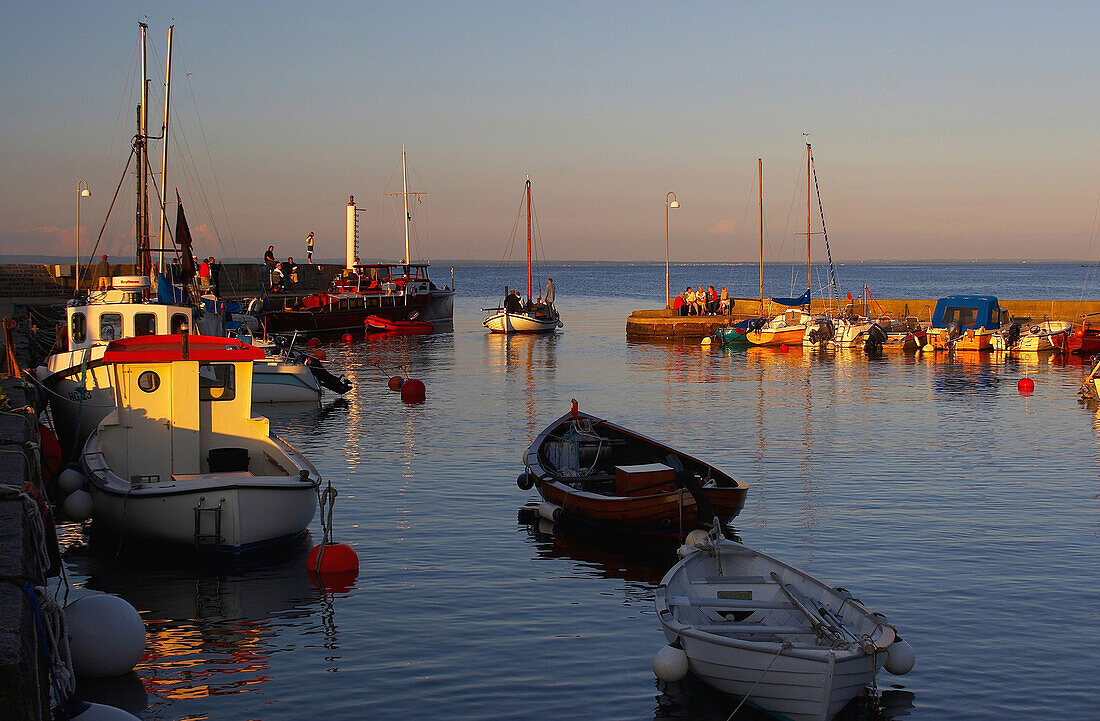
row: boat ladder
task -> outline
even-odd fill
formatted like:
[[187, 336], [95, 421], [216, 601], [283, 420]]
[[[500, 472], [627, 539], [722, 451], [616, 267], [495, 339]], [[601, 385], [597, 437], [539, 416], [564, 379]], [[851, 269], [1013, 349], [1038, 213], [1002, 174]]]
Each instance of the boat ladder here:
[[[196, 546], [209, 545], [220, 545], [223, 541], [222, 532], [222, 507], [225, 499], [220, 499], [217, 506], [204, 507], [205, 495], [199, 498], [199, 504], [194, 508], [195, 526], [194, 538]], [[209, 517], [211, 522], [206, 525], [213, 524], [213, 532], [203, 533], [203, 517]]]

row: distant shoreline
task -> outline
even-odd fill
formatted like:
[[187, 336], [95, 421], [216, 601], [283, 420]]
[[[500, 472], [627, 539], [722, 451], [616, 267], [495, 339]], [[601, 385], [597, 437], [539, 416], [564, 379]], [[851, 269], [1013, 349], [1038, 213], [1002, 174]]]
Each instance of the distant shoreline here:
[[[887, 266], [972, 265], [981, 266], [1014, 265], [1095, 265], [1100, 261], [1065, 259], [1042, 260], [1038, 259], [1013, 260], [1005, 259], [954, 260], [950, 259], [912, 260], [896, 260], [875, 259], [871, 260], [835, 260], [837, 266]], [[540, 261], [539, 267], [612, 266], [663, 266], [664, 262], [659, 260], [629, 261], [586, 260]], [[458, 259], [430, 260], [432, 267], [524, 267], [524, 262], [510, 262], [502, 263], [498, 260]], [[0, 264], [26, 264], [69, 265], [75, 260], [71, 257], [24, 255], [0, 255]], [[727, 267], [757, 266], [758, 260], [740, 261], [679, 261], [671, 264], [678, 267], [689, 266]], [[801, 265], [801, 261], [765, 261], [764, 266], [785, 267]], [[261, 263], [260, 258], [224, 258], [222, 262], [234, 264], [241, 263]], [[316, 259], [318, 265], [344, 265], [344, 259]], [[814, 266], [826, 265], [825, 261], [813, 261]], [[128, 256], [121, 262], [130, 262]], [[376, 262], [368, 258], [367, 262]], [[394, 263], [398, 261], [383, 261]]]

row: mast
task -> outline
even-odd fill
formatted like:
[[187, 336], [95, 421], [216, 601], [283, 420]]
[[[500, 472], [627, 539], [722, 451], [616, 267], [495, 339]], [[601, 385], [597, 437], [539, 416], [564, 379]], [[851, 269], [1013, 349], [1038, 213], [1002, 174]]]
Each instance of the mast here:
[[148, 137], [148, 91], [149, 83], [147, 67], [147, 24], [141, 24], [141, 62], [142, 78], [140, 116], [140, 130], [143, 152], [138, 164], [140, 184], [142, 226], [140, 243], [142, 251], [142, 256], [140, 260], [140, 275], [147, 275], [151, 265], [151, 260], [149, 250], [149, 198], [147, 180], [147, 174], [149, 170]]
[[409, 214], [406, 163], [406, 151], [404, 143], [402, 149], [403, 194], [405, 221], [404, 228], [405, 232], [404, 245], [404, 257], [403, 264], [407, 265], [410, 261], [409, 248], [409, 224], [410, 218]]
[[527, 212], [527, 263], [526, 267], [527, 273], [527, 298], [529, 302], [532, 297], [532, 275], [531, 252], [531, 182], [529, 176], [527, 176], [525, 187]]
[[759, 281], [760, 303], [760, 312], [762, 317], [764, 313], [763, 276], [763, 245], [764, 223], [762, 193], [762, 159], [758, 157], [758, 178], [759, 200], [759, 224], [760, 228], [759, 239], [759, 247], [760, 251], [759, 260]]
[[[807, 226], [806, 236], [807, 238], [807, 291], [809, 292], [812, 286], [811, 273], [811, 219], [810, 200], [811, 188], [810, 184], [811, 180], [811, 147], [809, 142], [807, 142], [807, 192], [806, 196], [807, 214], [806, 218]], [[808, 295], [807, 310], [809, 310], [810, 304]]]
[[139, 31], [141, 87], [136, 115], [136, 132], [134, 141], [136, 166], [135, 252], [135, 262], [139, 275], [143, 274], [144, 266], [144, 246], [143, 242], [144, 212], [144, 174], [145, 170], [144, 161], [145, 136], [143, 123], [145, 114], [144, 106], [146, 95], [146, 38], [147, 24], [139, 23]]
[[158, 269], [160, 273], [164, 273], [164, 254], [165, 246], [164, 242], [166, 222], [166, 174], [168, 151], [168, 133], [172, 46], [172, 34], [174, 26], [168, 27], [167, 41], [164, 104], [164, 111], [162, 129], [162, 153], [161, 176], [159, 200], [160, 210], [159, 245], [160, 252], [159, 254]]

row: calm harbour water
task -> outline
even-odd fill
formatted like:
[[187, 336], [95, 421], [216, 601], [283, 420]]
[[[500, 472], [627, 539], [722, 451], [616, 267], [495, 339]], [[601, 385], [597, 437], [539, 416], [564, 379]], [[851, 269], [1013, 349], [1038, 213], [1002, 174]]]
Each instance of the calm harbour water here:
[[[917, 667], [905, 677], [878, 677], [890, 715], [921, 719], [1096, 718], [1095, 647], [1100, 635], [1100, 415], [1075, 400], [1088, 366], [1032, 359], [945, 360], [919, 356], [711, 349], [694, 344], [633, 344], [624, 337], [629, 311], [662, 304], [664, 267], [553, 267], [565, 329], [545, 337], [491, 337], [480, 325], [487, 296], [501, 284], [521, 284], [520, 272], [458, 267], [454, 333], [326, 345], [330, 367], [356, 384], [345, 402], [258, 408], [338, 488], [334, 538], [355, 546], [362, 565], [357, 581], [347, 589], [322, 593], [305, 578], [305, 555], [322, 534], [315, 520], [311, 539], [270, 557], [229, 564], [115, 557], [112, 549], [79, 546], [74, 526], [64, 529], [71, 599], [92, 589], [122, 595], [142, 612], [150, 636], [145, 658], [130, 681], [85, 688], [87, 695], [127, 707], [143, 719], [695, 719], [726, 719], [732, 700], [692, 683], [658, 687], [649, 662], [664, 642], [653, 608], [653, 588], [674, 560], [671, 548], [646, 546], [615, 536], [552, 532], [517, 522], [517, 508], [536, 495], [516, 487], [522, 451], [541, 428], [568, 409], [569, 402], [699, 455], [749, 482], [749, 501], [733, 524], [744, 541], [852, 590], [871, 608], [885, 613], [917, 651]], [[886, 283], [899, 266], [872, 267], [869, 284], [882, 297], [933, 297], [951, 292], [987, 292], [1006, 298], [1078, 297], [1089, 269], [1073, 266], [959, 266], [915, 266], [903, 286]], [[426, 383], [426, 403], [406, 407], [385, 383], [402, 369]], [[728, 284], [729, 267], [674, 267], [673, 285]], [[1035, 380], [1035, 394], [1021, 397], [1015, 384], [1025, 373]]]

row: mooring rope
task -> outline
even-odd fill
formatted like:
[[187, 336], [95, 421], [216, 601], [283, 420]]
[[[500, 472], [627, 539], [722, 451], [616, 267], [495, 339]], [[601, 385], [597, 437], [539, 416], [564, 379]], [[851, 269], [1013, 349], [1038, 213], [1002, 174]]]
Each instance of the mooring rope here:
[[742, 698], [731, 714], [727, 717], [727, 721], [731, 721], [738, 712], [747, 701], [757, 686], [763, 679], [772, 667], [784, 650], [792, 647], [792, 642], [785, 641], [780, 644], [780, 647], [771, 661], [757, 680], [749, 690]]

